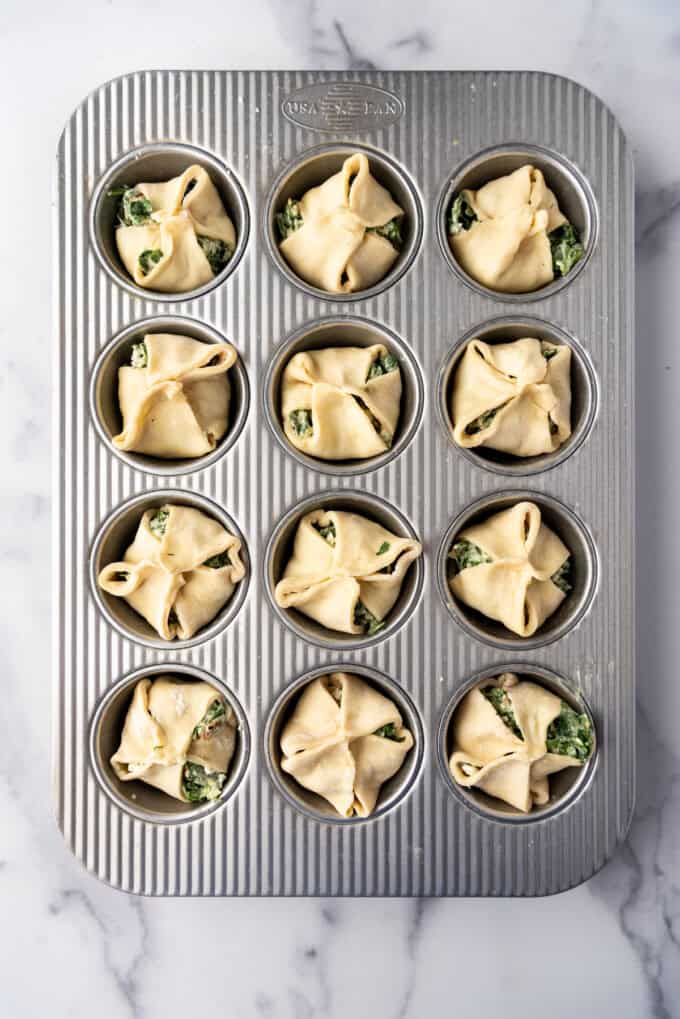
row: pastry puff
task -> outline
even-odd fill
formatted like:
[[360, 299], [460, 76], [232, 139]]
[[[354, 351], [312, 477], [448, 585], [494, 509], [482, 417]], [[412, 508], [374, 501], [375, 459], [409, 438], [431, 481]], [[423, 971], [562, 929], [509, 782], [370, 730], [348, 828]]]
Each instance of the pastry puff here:
[[[373, 521], [352, 512], [317, 509], [303, 516], [297, 528], [292, 555], [274, 592], [277, 604], [283, 608], [295, 608], [329, 629], [350, 634], [363, 634], [365, 630], [353, 620], [359, 599], [376, 620], [384, 620], [396, 602], [407, 570], [422, 551], [420, 543], [410, 538], [399, 537]], [[329, 544], [314, 525], [335, 527], [335, 545]], [[392, 572], [381, 572], [386, 568], [393, 567]]]
[[166, 677], [159, 677], [152, 680], [145, 678], [137, 682], [126, 717], [119, 747], [111, 759], [113, 770], [121, 781], [140, 780], [179, 800], [187, 801], [182, 791], [182, 776], [184, 764], [190, 762], [201, 765], [209, 772], [227, 773], [235, 749], [236, 723], [232, 709], [226, 704], [225, 722], [210, 739], [194, 738], [194, 730], [214, 702], [223, 699], [210, 684], [203, 682], [178, 682]]
[[133, 451], [161, 458], [189, 458], [201, 456], [213, 450], [227, 430], [230, 399], [230, 385], [226, 374], [236, 361], [236, 351], [229, 343], [207, 344], [189, 337], [172, 334], [147, 334], [144, 338], [147, 355], [147, 366], [140, 368], [124, 365], [118, 371], [118, 394], [123, 423], [122, 431], [112, 439], [113, 443], [120, 450]]
[[538, 685], [507, 672], [483, 685], [503, 687], [507, 695], [523, 738], [518, 738], [477, 686], [464, 697], [453, 718], [453, 752], [448, 763], [454, 780], [461, 786], [479, 789], [491, 796], [503, 800], [523, 812], [529, 812], [534, 805], [545, 805], [549, 800], [549, 776], [566, 768], [581, 766], [582, 762], [574, 757], [546, 752], [547, 729], [560, 713], [561, 703], [560, 698]]
[[[307, 351], [295, 354], [285, 366], [281, 386], [281, 409], [285, 436], [291, 444], [308, 455], [327, 460], [359, 459], [377, 456], [390, 448], [399, 417], [402, 387], [401, 374], [399, 367], [369, 379], [368, 374], [374, 362], [388, 353], [387, 348], [380, 343], [365, 348], [343, 347]], [[290, 413], [300, 409], [311, 411], [313, 430], [311, 436], [300, 436], [290, 424]], [[363, 407], [362, 402], [380, 427], [379, 431]]]
[[[382, 784], [396, 774], [414, 743], [411, 733], [403, 727], [401, 716], [394, 703], [358, 676], [345, 673], [334, 673], [315, 679], [306, 686], [281, 734], [282, 768], [301, 785], [326, 799], [342, 817], [367, 817], [373, 812]], [[375, 731], [387, 725], [394, 726], [395, 739], [376, 735]]]
[[[123, 561], [109, 564], [100, 571], [98, 585], [109, 594], [124, 598], [165, 640], [188, 639], [214, 618], [232, 596], [236, 584], [245, 577], [245, 568], [239, 554], [241, 542], [218, 522], [195, 508], [180, 505], [168, 504], [161, 508], [168, 513], [165, 532], [160, 538], [151, 530], [150, 523], [157, 511], [153, 509], [144, 512], [133, 542], [126, 551]], [[224, 566], [215, 568], [205, 565], [207, 559], [228, 552], [229, 562]]]
[[304, 194], [299, 203], [304, 224], [280, 243], [280, 250], [296, 274], [312, 285], [331, 293], [350, 293], [369, 288], [384, 277], [397, 259], [398, 253], [389, 240], [373, 232], [367, 232], [367, 228], [383, 226], [396, 217], [403, 216], [403, 210], [395, 203], [387, 190], [371, 175], [368, 158], [360, 152], [346, 158], [340, 171]]
[[554, 194], [547, 186], [541, 171], [527, 163], [510, 174], [491, 181], [476, 191], [465, 189], [460, 193], [476, 214], [477, 220], [469, 228], [449, 237], [454, 255], [464, 270], [483, 285], [500, 292], [521, 293], [533, 291], [551, 282], [554, 278], [551, 249], [548, 234], [567, 222], [559, 207]]
[[[456, 370], [451, 408], [455, 440], [461, 447], [472, 448], [483, 446], [521, 457], [527, 457], [553, 452], [571, 436], [571, 385], [570, 381], [571, 349], [565, 345], [558, 345], [532, 338], [523, 338], [510, 342], [491, 345], [474, 338], [468, 344]], [[497, 411], [486, 426], [469, 434], [466, 428], [492, 409]], [[547, 359], [544, 352], [551, 352]]]
[[[161, 292], [177, 293], [192, 290], [205, 284], [214, 278], [213, 270], [197, 239], [198, 236], [223, 241], [233, 252], [236, 242], [236, 233], [232, 222], [225, 210], [219, 194], [207, 172], [200, 165], [192, 165], [176, 178], [162, 183], [141, 183], [135, 186], [150, 202], [152, 207], [151, 221], [142, 225], [119, 225], [115, 231], [116, 242], [121, 259], [131, 277], [138, 286]], [[148, 250], [161, 250], [161, 260], [145, 273], [139, 263], [139, 255]], [[187, 194], [187, 189], [193, 180], [194, 185]]]
[[456, 535], [455, 542], [465, 539], [480, 548], [493, 561], [463, 568], [450, 579], [450, 586], [456, 598], [488, 617], [501, 622], [514, 633], [522, 637], [530, 637], [557, 608], [565, 598], [565, 594], [551, 579], [571, 554], [556, 534], [542, 522], [540, 509], [533, 502], [521, 502], [508, 509], [494, 514], [481, 523], [467, 527]]

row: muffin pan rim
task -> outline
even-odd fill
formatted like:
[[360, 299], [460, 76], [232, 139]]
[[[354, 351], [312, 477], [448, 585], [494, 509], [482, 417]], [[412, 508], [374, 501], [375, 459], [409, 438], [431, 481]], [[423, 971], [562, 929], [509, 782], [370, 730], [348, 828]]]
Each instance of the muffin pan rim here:
[[[249, 591], [252, 569], [252, 561], [245, 536], [232, 516], [213, 500], [196, 490], [176, 489], [151, 489], [133, 494], [115, 507], [100, 521], [90, 547], [88, 557], [88, 574], [90, 591], [98, 611], [108, 625], [117, 631], [123, 638], [153, 651], [183, 651], [206, 643], [214, 639], [236, 620], [245, 604]], [[136, 527], [150, 503], [160, 505], [175, 502], [198, 509], [215, 519], [241, 542], [240, 555], [245, 568], [245, 575], [236, 585], [230, 598], [215, 616], [192, 637], [185, 640], [165, 640], [160, 637], [145, 637], [132, 631], [117, 619], [106, 599], [117, 597], [101, 590], [97, 580], [99, 572], [107, 563], [99, 563], [101, 549], [110, 531], [123, 515], [140, 509]], [[150, 626], [140, 614], [141, 625]], [[123, 597], [117, 600], [128, 604]], [[130, 611], [137, 615], [134, 609], [130, 606]]]
[[[162, 479], [180, 477], [207, 469], [228, 453], [238, 441], [247, 423], [251, 405], [250, 385], [246, 368], [238, 348], [218, 329], [208, 322], [186, 314], [169, 313], [146, 316], [130, 323], [117, 331], [101, 349], [92, 367], [88, 389], [89, 413], [98, 436], [108, 451], [132, 469]], [[189, 335], [193, 340], [199, 337], [174, 330], [175, 324], [179, 330], [187, 327], [201, 335], [200, 343], [228, 343], [235, 349], [237, 360], [226, 373], [230, 384], [230, 395], [228, 428], [213, 450], [197, 458], [168, 458], [165, 462], [168, 466], [161, 465], [161, 458], [133, 451], [120, 450], [114, 445], [99, 409], [99, 393], [109, 361], [125, 343], [130, 343], [143, 333], [153, 335], [155, 331], [177, 335]], [[233, 415], [234, 399], [233, 373], [237, 377], [241, 395], [237, 412]]]
[[[153, 663], [134, 668], [118, 678], [102, 692], [90, 716], [87, 741], [90, 767], [100, 787], [108, 798], [126, 814], [144, 823], [178, 826], [203, 820], [225, 806], [238, 792], [248, 774], [251, 755], [252, 738], [247, 714], [235, 693], [223, 680], [191, 662], [169, 661]], [[158, 678], [166, 676], [189, 682], [203, 681], [210, 684], [229, 703], [237, 718], [237, 746], [230, 762], [225, 785], [218, 799], [193, 805], [187, 804], [184, 813], [156, 812], [135, 807], [116, 791], [106, 773], [111, 763], [102, 759], [99, 750], [99, 737], [106, 713], [116, 696], [130, 689], [131, 696], [137, 683], [144, 678]], [[131, 782], [133, 788], [136, 782]]]
[[[318, 824], [345, 827], [355, 827], [377, 821], [401, 807], [414, 790], [420, 780], [426, 757], [427, 738], [420, 711], [406, 689], [384, 671], [362, 662], [349, 662], [341, 660], [325, 663], [298, 675], [283, 686], [267, 709], [262, 736], [263, 754], [269, 779], [278, 793], [293, 810]], [[290, 791], [278, 772], [283, 770], [275, 765], [272, 759], [275, 748], [281, 758], [280, 746], [274, 742], [279, 730], [278, 718], [293, 699], [297, 700], [306, 686], [317, 678], [336, 672], [345, 672], [366, 679], [383, 694], [395, 699], [404, 723], [413, 726], [412, 734], [414, 742], [399, 770], [388, 782], [392, 781], [405, 771], [397, 790], [391, 794], [385, 803], [380, 804], [380, 792], [373, 812], [366, 817], [342, 817], [328, 804], [330, 813], [326, 814], [307, 806]], [[294, 778], [290, 776], [291, 785], [296, 784]]]

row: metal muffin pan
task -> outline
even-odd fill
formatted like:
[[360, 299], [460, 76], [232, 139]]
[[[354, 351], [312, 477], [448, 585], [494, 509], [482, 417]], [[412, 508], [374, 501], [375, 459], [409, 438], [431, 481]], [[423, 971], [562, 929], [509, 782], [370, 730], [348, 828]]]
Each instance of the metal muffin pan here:
[[[104, 84], [74, 112], [59, 143], [56, 191], [56, 373], [54, 786], [58, 821], [69, 846], [92, 872], [122, 890], [171, 895], [538, 895], [573, 887], [601, 867], [625, 835], [632, 811], [634, 784], [634, 638], [633, 175], [630, 151], [617, 122], [596, 97], [566, 79], [534, 72], [143, 72]], [[450, 713], [473, 681], [514, 668], [568, 694], [596, 719], [597, 755], [567, 789], [560, 778], [550, 807], [525, 819], [454, 787], [445, 765]], [[120, 729], [132, 677], [158, 667], [165, 673], [201, 669], [242, 708], [245, 753], [230, 776], [229, 793], [208, 809], [130, 799], [110, 781], [107, 762]], [[338, 820], [281, 772], [275, 751], [278, 730], [302, 682], [333, 669], [354, 670], [392, 693], [417, 741], [403, 768], [383, 790], [376, 813], [364, 822]], [[170, 320], [199, 339], [227, 338], [239, 353], [239, 373], [230, 370], [234, 403], [229, 433], [208, 458], [167, 464], [113, 451], [115, 374], [134, 335]], [[247, 574], [221, 615], [189, 642], [162, 642], [122, 600], [105, 598], [95, 583], [100, 564], [121, 556], [146, 506], [174, 500], [206, 509], [242, 538]], [[359, 510], [423, 542], [423, 556], [412, 565], [384, 631], [366, 639], [329, 633], [297, 613], [280, 611], [272, 597], [300, 515], [318, 506]], [[453, 444], [448, 408], [453, 369], [466, 341], [477, 334], [492, 343], [525, 335], [545, 336], [572, 346], [573, 437], [553, 455], [518, 462], [486, 450], [463, 451]], [[529, 295], [488, 292], [463, 274], [450, 253], [444, 225], [450, 196], [462, 186], [476, 186], [527, 161], [539, 166], [586, 243], [586, 255], [568, 277]], [[387, 278], [359, 295], [327, 295], [299, 280], [280, 256], [272, 229], [280, 205], [332, 173], [357, 148], [366, 151], [373, 171], [406, 211], [404, 249]], [[281, 372], [289, 356], [332, 344], [384, 342], [399, 355], [404, 387], [400, 425], [391, 451], [366, 462], [323, 463], [293, 449], [282, 434], [277, 404]], [[520, 640], [454, 602], [445, 580], [446, 556], [455, 532], [467, 519], [525, 498], [536, 501], [575, 557], [575, 589], [532, 640]], [[222, 275], [194, 294], [158, 295], [133, 286], [116, 259], [111, 186], [171, 177], [195, 160], [211, 172], [238, 232], [237, 252]]]
[[[97, 780], [104, 791], [119, 808], [141, 821], [156, 823], [181, 823], [198, 820], [221, 808], [237, 790], [246, 772], [250, 750], [250, 732], [246, 714], [232, 691], [218, 678], [193, 665], [166, 662], [140, 668], [125, 676], [106, 691], [96, 708], [90, 726], [89, 750], [92, 768]], [[219, 799], [201, 804], [185, 803], [167, 796], [163, 792], [140, 781], [122, 782], [115, 774], [110, 763], [111, 757], [119, 747], [122, 730], [136, 684], [143, 678], [155, 679], [163, 676], [179, 682], [208, 682], [233, 710], [237, 725], [236, 745], [222, 793]]]
[[[396, 807], [413, 788], [422, 764], [424, 749], [424, 731], [416, 707], [400, 685], [379, 671], [353, 662], [339, 663], [317, 668], [295, 680], [283, 690], [272, 707], [264, 729], [264, 752], [272, 781], [279, 792], [294, 808], [308, 818], [330, 824], [345, 825], [364, 825], [374, 823], [388, 811]], [[358, 675], [395, 703], [402, 717], [404, 725], [413, 734], [414, 744], [398, 772], [382, 786], [373, 812], [369, 817], [345, 819], [339, 816], [323, 798], [302, 787], [281, 768], [280, 736], [284, 725], [294, 710], [296, 704], [305, 687], [315, 679], [331, 672], [348, 672]]]
[[134, 322], [119, 332], [102, 350], [93, 369], [90, 387], [90, 412], [97, 432], [110, 451], [133, 468], [163, 477], [192, 473], [209, 466], [226, 453], [237, 440], [247, 420], [250, 402], [248, 376], [239, 356], [227, 373], [230, 387], [229, 417], [227, 431], [213, 451], [198, 458], [165, 459], [118, 449], [111, 439], [122, 431], [122, 418], [118, 401], [118, 371], [121, 366], [129, 364], [132, 345], [142, 340], [148, 334], [163, 333], [187, 336], [208, 344], [230, 342], [214, 328], [198, 320], [176, 315], [159, 315]]

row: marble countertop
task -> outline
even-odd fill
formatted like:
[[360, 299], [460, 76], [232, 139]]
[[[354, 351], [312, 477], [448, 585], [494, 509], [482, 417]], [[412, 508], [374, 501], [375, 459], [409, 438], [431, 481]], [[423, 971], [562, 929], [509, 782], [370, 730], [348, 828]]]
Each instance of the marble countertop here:
[[[592, 1015], [632, 1019], [680, 1017], [680, 756], [676, 732], [680, 703], [677, 575], [680, 571], [676, 426], [680, 429], [677, 335], [680, 305], [676, 257], [680, 257], [680, 135], [676, 108], [680, 85], [680, 8], [669, 0], [576, 0], [560, 7], [533, 0], [457, 7], [439, 0], [372, 5], [358, 0], [251, 0], [243, 6], [207, 0], [194, 12], [181, 0], [65, 0], [60, 4], [5, 0], [0, 17], [0, 60], [6, 190], [0, 239], [0, 331], [5, 367], [0, 377], [4, 478], [0, 512], [0, 550], [6, 581], [2, 586], [3, 708], [0, 719], [0, 898], [0, 1014], [8, 1019], [104, 1016], [108, 1019], [168, 1019], [210, 1009], [213, 996], [222, 1015], [271, 1019], [356, 1016], [414, 1019], [502, 1014], [506, 1019]], [[50, 249], [46, 235], [53, 157], [60, 128], [85, 93], [111, 76], [145, 67], [536, 68], [571, 76], [599, 94], [618, 116], [635, 147], [637, 175], [639, 721], [638, 806], [627, 843], [609, 865], [586, 885], [555, 898], [531, 901], [437, 900], [143, 900], [114, 892], [87, 875], [65, 849], [52, 817], [49, 794], [50, 446]]]

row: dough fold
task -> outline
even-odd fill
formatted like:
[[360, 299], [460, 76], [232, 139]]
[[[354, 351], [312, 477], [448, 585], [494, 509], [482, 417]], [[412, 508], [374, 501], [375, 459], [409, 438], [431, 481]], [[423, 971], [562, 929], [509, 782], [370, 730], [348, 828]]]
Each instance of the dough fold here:
[[[152, 680], [145, 677], [137, 683], [126, 716], [119, 747], [111, 759], [112, 768], [121, 781], [141, 780], [177, 799], [188, 802], [183, 786], [184, 767], [187, 762], [199, 765], [210, 775], [226, 775], [235, 749], [237, 726], [233, 710], [210, 684], [203, 682], [177, 682], [165, 676]], [[224, 714], [218, 725], [208, 728], [199, 726], [207, 712], [217, 701], [224, 707]]]
[[[456, 598], [488, 617], [502, 623], [511, 631], [522, 637], [530, 637], [557, 608], [565, 598], [565, 592], [552, 581], [553, 577], [570, 556], [570, 552], [557, 535], [542, 522], [540, 509], [533, 502], [521, 502], [508, 509], [494, 514], [481, 523], [463, 529], [455, 538], [454, 545], [463, 540], [477, 547], [490, 561], [464, 567], [450, 578], [450, 587]], [[449, 558], [455, 559], [453, 549]]]
[[501, 292], [522, 293], [538, 289], [555, 279], [548, 233], [568, 222], [560, 210], [554, 194], [547, 186], [541, 171], [527, 163], [510, 174], [491, 181], [476, 191], [465, 189], [461, 193], [478, 218], [468, 229], [448, 236], [455, 257], [466, 272], [485, 286]]
[[398, 251], [388, 239], [376, 233], [366, 233], [369, 228], [383, 226], [395, 218], [403, 216], [403, 210], [394, 202], [389, 193], [370, 173], [369, 161], [364, 154], [356, 153], [346, 159], [341, 170], [322, 184], [307, 191], [300, 200], [299, 206], [303, 219], [303, 224], [280, 243], [280, 250], [297, 275], [312, 285], [331, 293], [351, 293], [371, 287], [385, 276], [398, 257]]
[[[402, 387], [400, 367], [369, 379], [372, 366], [388, 355], [387, 348], [380, 343], [364, 348], [342, 347], [308, 351], [295, 354], [284, 367], [281, 388], [281, 411], [285, 435], [291, 444], [308, 455], [327, 460], [360, 459], [376, 456], [390, 448], [399, 417]], [[300, 435], [290, 417], [297, 410], [311, 411], [312, 431], [311, 435]]]
[[[159, 537], [150, 526], [159, 511], [152, 509], [143, 514], [133, 542], [128, 548], [122, 561], [109, 564], [101, 570], [98, 579], [99, 586], [109, 594], [123, 598], [166, 640], [189, 639], [200, 629], [212, 620], [232, 596], [236, 584], [245, 577], [245, 568], [239, 554], [241, 542], [214, 519], [191, 507], [169, 504], [161, 507], [160, 514], [167, 513], [165, 532]], [[207, 566], [206, 561], [227, 552], [228, 562], [222, 566]]]
[[143, 340], [147, 353], [146, 367], [121, 366], [118, 375], [118, 394], [124, 429], [111, 440], [117, 448], [163, 458], [189, 458], [201, 456], [213, 450], [227, 430], [230, 399], [230, 385], [226, 374], [236, 361], [236, 352], [229, 343], [209, 344], [188, 337], [171, 334], [147, 334]]
[[[469, 342], [456, 370], [451, 408], [455, 442], [466, 448], [486, 447], [521, 457], [527, 457], [553, 452], [571, 436], [571, 385], [570, 381], [571, 351], [567, 345], [556, 345], [533, 338], [523, 338], [511, 342], [491, 345], [475, 338]], [[496, 412], [490, 419], [480, 420], [492, 411]]]
[[[401, 716], [394, 703], [358, 676], [345, 673], [334, 673], [315, 679], [305, 687], [281, 735], [281, 767], [301, 785], [326, 799], [342, 817], [368, 817], [374, 810], [381, 786], [399, 770], [413, 745], [413, 736], [403, 725]], [[375, 733], [387, 725], [392, 738]]]
[[575, 757], [547, 752], [546, 742], [549, 726], [560, 715], [561, 699], [536, 683], [519, 679], [515, 674], [507, 673], [485, 683], [484, 688], [497, 687], [505, 691], [522, 737], [518, 736], [502, 719], [493, 705], [482, 692], [482, 687], [476, 687], [467, 694], [456, 711], [453, 721], [453, 751], [448, 764], [454, 780], [461, 786], [480, 789], [488, 795], [503, 800], [522, 812], [528, 812], [536, 805], [545, 805], [550, 799], [549, 776], [568, 767], [581, 767], [583, 762]]
[[[180, 292], [192, 290], [212, 280], [215, 274], [199, 242], [198, 237], [223, 242], [233, 254], [236, 243], [235, 229], [223, 206], [220, 196], [208, 173], [200, 165], [191, 165], [181, 175], [166, 182], [137, 184], [136, 188], [152, 205], [150, 220], [139, 225], [119, 225], [116, 229], [116, 243], [123, 265], [138, 286], [161, 292]], [[161, 251], [161, 258], [155, 263], [150, 263], [146, 272], [140, 262], [140, 254], [148, 251]]]
[[[421, 543], [409, 538], [401, 538], [374, 522], [358, 514], [340, 511], [318, 509], [310, 512], [301, 519], [296, 532], [292, 556], [275, 588], [275, 601], [283, 608], [295, 608], [329, 629], [350, 634], [366, 633], [366, 626], [355, 620], [359, 601], [377, 622], [383, 621], [396, 602], [407, 570], [422, 551]], [[335, 533], [334, 544], [330, 544], [318, 529], [333, 527]]]

